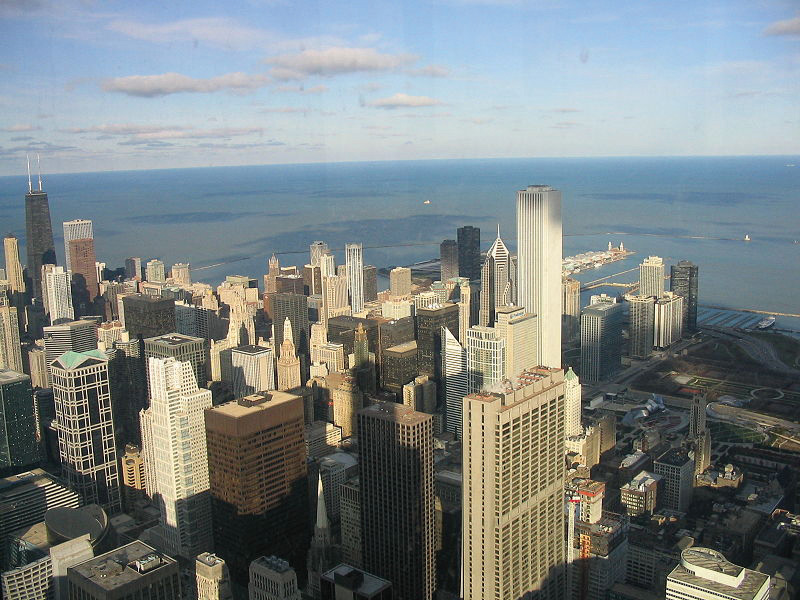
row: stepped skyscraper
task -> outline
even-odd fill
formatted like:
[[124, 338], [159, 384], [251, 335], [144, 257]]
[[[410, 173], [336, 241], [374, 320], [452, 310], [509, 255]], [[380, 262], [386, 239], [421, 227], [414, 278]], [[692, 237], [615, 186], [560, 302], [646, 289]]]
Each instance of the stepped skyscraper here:
[[562, 226], [561, 209], [561, 192], [546, 185], [531, 185], [517, 192], [518, 304], [537, 316], [539, 321], [536, 340], [539, 359], [542, 365], [557, 368], [561, 365]]
[[43, 264], [56, 264], [56, 260], [48, 198], [47, 193], [43, 191], [42, 186], [41, 173], [38, 179], [38, 190], [33, 189], [30, 174], [30, 165], [28, 165], [28, 176], [29, 190], [25, 197], [26, 219], [26, 244], [28, 275], [32, 282], [32, 296], [41, 299], [42, 293], [41, 268]]

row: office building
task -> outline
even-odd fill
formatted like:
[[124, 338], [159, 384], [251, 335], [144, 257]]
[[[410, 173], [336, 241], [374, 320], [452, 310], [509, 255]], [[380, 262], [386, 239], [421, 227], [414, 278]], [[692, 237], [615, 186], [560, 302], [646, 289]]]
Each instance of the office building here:
[[342, 559], [345, 563], [359, 567], [363, 565], [362, 552], [362, 537], [360, 489], [359, 477], [355, 477], [340, 485], [340, 531]]
[[93, 224], [91, 220], [85, 219], [78, 219], [70, 221], [63, 222], [63, 231], [65, 254], [65, 259], [66, 269], [74, 272], [74, 267], [72, 261], [69, 244], [70, 240], [89, 239], [93, 239]]
[[176, 332], [175, 307], [175, 300], [171, 299], [139, 294], [130, 294], [122, 298], [124, 315], [123, 322], [132, 339], [139, 337], [144, 338], [150, 338]]
[[575, 340], [579, 336], [580, 330], [580, 281], [565, 275], [562, 279], [562, 338], [567, 341]]
[[204, 411], [212, 406], [211, 391], [198, 388], [192, 364], [171, 358], [152, 358], [147, 359], [148, 377], [150, 385], [150, 406], [141, 412], [141, 422], [145, 468], [152, 472], [156, 487], [151, 492], [160, 511], [160, 524], [157, 534], [168, 554], [190, 560], [213, 546], [211, 529], [208, 525], [211, 517], [206, 441], [204, 433]]
[[232, 588], [229, 573], [224, 560], [213, 553], [203, 552], [196, 557], [195, 566], [196, 588], [196, 600], [233, 600]]
[[179, 566], [175, 560], [158, 552], [143, 542], [137, 540], [67, 569], [68, 588], [69, 592], [68, 598], [84, 600], [125, 600], [130, 599], [165, 600], [174, 600], [181, 597]]
[[280, 346], [280, 355], [277, 361], [277, 388], [282, 391], [290, 390], [301, 385], [301, 366], [299, 357], [297, 355], [293, 341], [292, 325], [288, 316], [283, 323], [283, 340]]
[[37, 431], [30, 377], [20, 372], [0, 367], [0, 474], [6, 475], [23, 471], [39, 463], [39, 448], [37, 442]]
[[485, 389], [500, 381], [505, 377], [506, 361], [506, 340], [499, 335], [496, 329], [486, 327], [476, 326], [468, 329], [466, 346], [468, 383], [468, 389], [470, 393]]
[[187, 263], [176, 263], [172, 265], [171, 272], [171, 277], [174, 283], [180, 285], [191, 285], [191, 266]]
[[608, 378], [621, 367], [622, 323], [622, 305], [613, 298], [602, 295], [598, 300], [583, 309], [581, 317], [581, 378], [584, 383], [596, 383]]
[[342, 439], [342, 432], [341, 428], [331, 423], [317, 420], [305, 426], [305, 430], [304, 434], [307, 454], [308, 458], [312, 460], [317, 460], [336, 451]]
[[411, 269], [407, 267], [396, 267], [391, 270], [389, 275], [390, 283], [390, 293], [392, 297], [399, 298], [411, 295], [412, 277]]
[[729, 562], [722, 553], [716, 550], [695, 546], [681, 551], [680, 564], [675, 567], [667, 577], [666, 600], [715, 600], [719, 599], [754, 600], [766, 600], [770, 598], [770, 576], [763, 573], [745, 568]]
[[416, 318], [417, 328], [418, 360], [419, 374], [428, 375], [438, 380], [441, 376], [442, 343], [442, 328], [446, 327], [454, 336], [458, 337], [459, 319], [459, 310], [457, 305], [452, 303], [436, 304], [429, 307], [418, 309]]
[[55, 401], [60, 460], [63, 474], [70, 487], [78, 492], [85, 504], [98, 503], [111, 515], [121, 510], [120, 480], [118, 469], [110, 391], [108, 358], [97, 349], [84, 352], [65, 352], [50, 365], [50, 370]]
[[667, 348], [674, 343], [680, 340], [683, 334], [683, 312], [684, 298], [672, 292], [664, 292], [662, 296], [655, 301], [654, 312], [654, 340], [653, 345], [659, 349], [663, 349]]
[[497, 307], [495, 313], [495, 328], [498, 335], [506, 341], [505, 366], [505, 377], [511, 378], [528, 368], [538, 366], [540, 362], [536, 353], [536, 342], [537, 318], [520, 307], [511, 305]]
[[8, 299], [5, 295], [0, 293], [0, 369], [9, 369], [19, 372], [23, 372], [23, 367], [20, 340], [20, 334], [18, 312], [18, 308], [9, 305]]
[[28, 276], [32, 282], [32, 297], [42, 300], [42, 266], [46, 264], [57, 264], [56, 255], [54, 245], [48, 198], [47, 193], [43, 192], [40, 175], [38, 190], [34, 190], [31, 181], [29, 168], [28, 173], [29, 190], [25, 197], [26, 223], [26, 247]]
[[[6, 277], [9, 282], [12, 293], [23, 294], [26, 292], [26, 284], [24, 276], [23, 268], [21, 264], [19, 250], [19, 240], [13, 234], [9, 234], [4, 237], [4, 250]], [[19, 306], [15, 302], [14, 306]]]
[[273, 352], [269, 347], [247, 345], [231, 349], [232, 383], [233, 393], [236, 398], [241, 398], [262, 391], [268, 391], [276, 389], [275, 376], [275, 364]]
[[381, 316], [386, 319], [397, 320], [413, 316], [413, 310], [414, 304], [410, 300], [404, 299], [391, 299], [381, 303]]
[[145, 272], [145, 278], [147, 282], [160, 283], [166, 283], [166, 277], [165, 266], [162, 260], [156, 259], [152, 259], [146, 263]]
[[342, 439], [357, 435], [357, 411], [364, 406], [364, 395], [358, 384], [356, 377], [350, 371], [344, 371], [340, 373], [330, 373], [326, 379], [332, 404], [332, 415], [333, 423], [342, 428]]
[[400, 404], [383, 402], [365, 408], [358, 412], [360, 481], [363, 558], [365, 569], [392, 582], [396, 597], [405, 599], [429, 600], [433, 597], [435, 580], [434, 528], [433, 417]]
[[73, 320], [75, 316], [73, 305], [72, 292], [72, 277], [69, 271], [65, 271], [63, 267], [55, 266], [45, 274], [44, 286], [47, 296], [47, 310], [49, 314], [49, 319], [51, 324], [56, 325]]
[[126, 444], [124, 453], [121, 460], [121, 464], [123, 487], [123, 503], [126, 510], [132, 510], [137, 500], [142, 500], [147, 496], [145, 467], [142, 452], [140, 447], [133, 444]]
[[128, 257], [125, 261], [125, 273], [126, 279], [131, 279], [142, 280], [142, 259], [139, 257]]
[[710, 466], [711, 454], [711, 440], [710, 431], [706, 423], [707, 400], [705, 394], [695, 394], [690, 407], [689, 424], [689, 441], [693, 445], [693, 449], [695, 468], [695, 476], [701, 474]]
[[69, 351], [76, 352], [86, 352], [97, 348], [97, 325], [94, 321], [86, 320], [79, 320], [50, 326], [44, 328], [44, 343], [45, 357], [48, 368], [56, 358]]
[[629, 302], [629, 354], [630, 358], [646, 359], [652, 354], [655, 335], [654, 325], [655, 321], [655, 307], [656, 299], [650, 296], [634, 295], [628, 295], [624, 298]]
[[344, 563], [322, 574], [321, 580], [321, 600], [391, 600], [402, 596], [393, 595], [391, 582]]
[[315, 241], [310, 244], [310, 266], [320, 266], [321, 260], [322, 255], [329, 253], [329, 248], [327, 244], [323, 241]]
[[564, 375], [565, 391], [564, 403], [565, 405], [565, 437], [568, 438], [579, 436], [584, 432], [581, 420], [581, 402], [582, 396], [580, 380], [570, 366]]
[[498, 307], [505, 306], [511, 303], [511, 294], [509, 274], [509, 251], [500, 237], [499, 226], [497, 237], [488, 251], [481, 270], [481, 284], [479, 326], [493, 326], [495, 321], [495, 311]]
[[658, 503], [658, 493], [662, 476], [646, 471], [641, 471], [629, 482], [620, 487], [620, 501], [626, 514], [632, 517], [641, 515], [647, 513], [654, 514]]
[[473, 393], [465, 397], [463, 412], [463, 520], [462, 525], [463, 555], [463, 599], [468, 600], [491, 598], [510, 600], [527, 597], [562, 599], [565, 583], [564, 488], [564, 374], [562, 370], [541, 368], [524, 371], [513, 384], [505, 382], [501, 391]]
[[550, 367], [561, 367], [561, 310], [562, 244], [561, 192], [545, 185], [533, 185], [517, 192], [517, 240], [518, 256], [517, 279], [518, 285], [517, 304], [538, 317], [537, 340], [537, 355], [541, 364]]
[[305, 295], [292, 293], [276, 293], [272, 298], [272, 315], [274, 326], [274, 348], [280, 349], [284, 340], [284, 322], [288, 318], [291, 323], [291, 329], [293, 336], [292, 340], [298, 355], [306, 357], [309, 355], [309, 343], [310, 327], [308, 313], [308, 299]]
[[683, 307], [683, 328], [684, 332], [693, 332], [697, 331], [697, 313], [698, 301], [699, 267], [690, 261], [682, 260], [675, 265], [671, 265], [670, 276], [670, 290], [674, 293], [684, 298]]
[[442, 335], [443, 339], [442, 350], [442, 377], [441, 384], [443, 391], [445, 406], [445, 429], [455, 435], [457, 439], [461, 439], [462, 429], [462, 409], [463, 399], [469, 392], [469, 383], [467, 363], [467, 352], [448, 328], [443, 328]]
[[351, 309], [353, 314], [361, 313], [364, 309], [364, 305], [363, 254], [362, 244], [358, 243], [351, 243], [345, 245], [346, 268]]
[[454, 277], [459, 277], [458, 248], [457, 240], [447, 239], [440, 244], [440, 281], [445, 282]]
[[100, 293], [98, 281], [99, 279], [93, 238], [83, 238], [81, 239], [73, 239], [68, 242], [68, 247], [71, 266], [73, 304], [79, 315], [93, 314], [93, 303]]
[[146, 363], [149, 358], [167, 358], [171, 357], [182, 362], [187, 362], [191, 365], [194, 376], [198, 386], [205, 387], [208, 378], [207, 373], [207, 356], [206, 343], [203, 338], [184, 335], [177, 333], [171, 333], [144, 339], [144, 354]]
[[262, 556], [251, 562], [249, 569], [249, 582], [248, 586], [249, 600], [301, 600], [301, 594], [297, 583], [296, 572], [286, 561], [275, 556]]
[[639, 294], [646, 296], [653, 296], [657, 298], [661, 297], [664, 291], [664, 286], [665, 272], [663, 259], [657, 256], [650, 256], [643, 261], [639, 267]]
[[480, 230], [480, 228], [469, 226], [463, 226], [457, 230], [458, 264], [459, 276], [468, 278], [475, 281], [480, 280], [481, 274]]
[[212, 333], [211, 329], [215, 323], [219, 322], [216, 313], [213, 309], [192, 305], [185, 302], [175, 302], [175, 307], [176, 331], [181, 334], [195, 337], [199, 337], [209, 341], [212, 337]]
[[226, 561], [235, 579], [244, 579], [251, 560], [267, 552], [277, 552], [299, 565], [304, 560], [309, 538], [307, 472], [304, 436], [304, 414], [303, 399], [298, 395], [275, 391], [256, 394], [217, 406], [207, 411], [205, 416], [215, 549]]
[[694, 461], [684, 450], [673, 447], [654, 461], [653, 471], [663, 478], [662, 499], [659, 504], [664, 508], [682, 512], [686, 512], [691, 504], [693, 493], [693, 485], [695, 472]]
[[384, 349], [381, 373], [381, 387], [398, 395], [402, 393], [402, 387], [418, 375], [417, 341], [411, 341]]
[[373, 302], [377, 300], [377, 268], [373, 265], [365, 265], [363, 268], [363, 286], [364, 302]]

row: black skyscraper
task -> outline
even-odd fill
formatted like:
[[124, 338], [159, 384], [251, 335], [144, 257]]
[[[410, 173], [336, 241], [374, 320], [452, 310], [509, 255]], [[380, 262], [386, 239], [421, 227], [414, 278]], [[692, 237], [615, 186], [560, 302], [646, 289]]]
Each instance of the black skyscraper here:
[[155, 337], [176, 332], [175, 307], [175, 301], [172, 299], [136, 294], [123, 297], [123, 309], [126, 328], [132, 338], [140, 337], [145, 338]]
[[292, 327], [293, 341], [295, 345], [295, 349], [298, 356], [309, 356], [309, 337], [310, 327], [308, 315], [308, 297], [302, 294], [286, 293], [277, 293], [272, 296], [272, 302], [275, 348], [280, 348], [283, 341], [284, 325], [285, 319], [289, 317]]
[[698, 275], [698, 266], [689, 261], [682, 260], [671, 267], [670, 286], [672, 291], [684, 298], [683, 319], [684, 331], [693, 332], [697, 330]]
[[33, 190], [29, 174], [29, 191], [25, 197], [26, 221], [26, 245], [28, 276], [32, 284], [32, 297], [42, 300], [41, 269], [43, 264], [56, 264], [56, 259], [47, 192], [43, 192], [40, 177], [38, 190]]
[[445, 282], [451, 278], [459, 276], [459, 254], [457, 240], [448, 240], [443, 241], [440, 245], [440, 254], [441, 272], [440, 281]]
[[465, 226], [457, 229], [458, 259], [458, 264], [459, 276], [468, 278], [471, 280], [480, 280], [481, 274], [480, 235], [480, 229], [472, 226]]

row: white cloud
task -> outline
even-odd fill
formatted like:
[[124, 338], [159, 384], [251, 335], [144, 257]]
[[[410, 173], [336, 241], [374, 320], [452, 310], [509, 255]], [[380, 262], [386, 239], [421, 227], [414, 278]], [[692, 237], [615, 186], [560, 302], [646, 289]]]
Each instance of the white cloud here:
[[270, 107], [261, 109], [260, 112], [265, 113], [291, 114], [296, 113], [300, 113], [305, 114], [312, 111], [312, 109], [308, 108], [287, 106], [285, 107]]
[[105, 140], [115, 136], [123, 136], [132, 138], [125, 144], [133, 144], [132, 140], [138, 140], [144, 142], [154, 140], [177, 139], [197, 139], [216, 138], [223, 139], [254, 134], [261, 134], [265, 131], [260, 127], [230, 128], [198, 129], [191, 126], [169, 125], [106, 124], [87, 127], [66, 129], [61, 132], [77, 134], [94, 133], [105, 134]]
[[764, 32], [766, 35], [781, 36], [800, 36], [800, 15], [790, 19], [778, 21], [768, 26]]
[[312, 75], [323, 76], [331, 76], [350, 73], [367, 72], [390, 71], [417, 61], [419, 57], [409, 54], [389, 54], [381, 53], [372, 48], [333, 47], [322, 50], [305, 50], [299, 53], [281, 55], [269, 58], [265, 62], [273, 66], [271, 74], [274, 78], [284, 80], [298, 80]]
[[276, 41], [275, 36], [263, 30], [246, 26], [231, 18], [211, 17], [209, 18], [196, 18], [164, 23], [146, 23], [130, 20], [115, 20], [108, 24], [107, 29], [134, 39], [157, 43], [165, 43], [179, 41], [204, 42], [215, 46], [232, 49], [264, 47]]
[[440, 65], [430, 65], [417, 69], [409, 70], [408, 73], [415, 76], [419, 76], [441, 78], [449, 77], [450, 73], [449, 69]]
[[0, 128], [0, 131], [16, 133], [21, 132], [27, 132], [31, 131], [40, 130], [41, 127], [28, 124], [17, 124], [4, 128]]
[[100, 125], [80, 128], [71, 128], [60, 131], [67, 133], [81, 134], [86, 133], [101, 133], [113, 135], [136, 135], [164, 131], [168, 130], [173, 131], [188, 129], [187, 127], [172, 125], [168, 126], [158, 125], [113, 124], [104, 124]]
[[554, 108], [549, 112], [562, 113], [575, 113], [580, 112], [580, 109], [573, 108], [567, 107], [560, 107], [558, 108]]
[[281, 85], [274, 88], [277, 92], [299, 93], [301, 94], [312, 95], [321, 94], [328, 91], [328, 87], [324, 85], [319, 85], [308, 88], [302, 85]]
[[440, 100], [425, 96], [413, 96], [402, 93], [398, 93], [393, 96], [376, 100], [367, 104], [370, 106], [385, 109], [428, 107], [435, 106], [444, 104]]
[[249, 92], [267, 85], [271, 80], [265, 75], [234, 72], [210, 78], [195, 78], [177, 73], [170, 73], [143, 76], [137, 75], [110, 79], [105, 81], [102, 86], [105, 91], [122, 93], [133, 96], [144, 97], [157, 97], [177, 93], [209, 93], [224, 90], [229, 90], [240, 93]]

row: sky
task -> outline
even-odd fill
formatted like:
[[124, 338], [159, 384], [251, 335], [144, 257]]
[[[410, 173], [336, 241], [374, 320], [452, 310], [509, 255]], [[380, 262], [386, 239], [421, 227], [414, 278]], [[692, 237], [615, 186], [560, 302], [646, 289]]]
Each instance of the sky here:
[[274, 0], [100, 2], [88, 0], [0, 0], [0, 175], [24, 174], [26, 153], [40, 154], [45, 172], [67, 172], [260, 164], [387, 160], [517, 157], [800, 154], [800, 3], [796, 0], [671, 0], [667, 2], [570, 0], [349, 0], [345, 2]]

